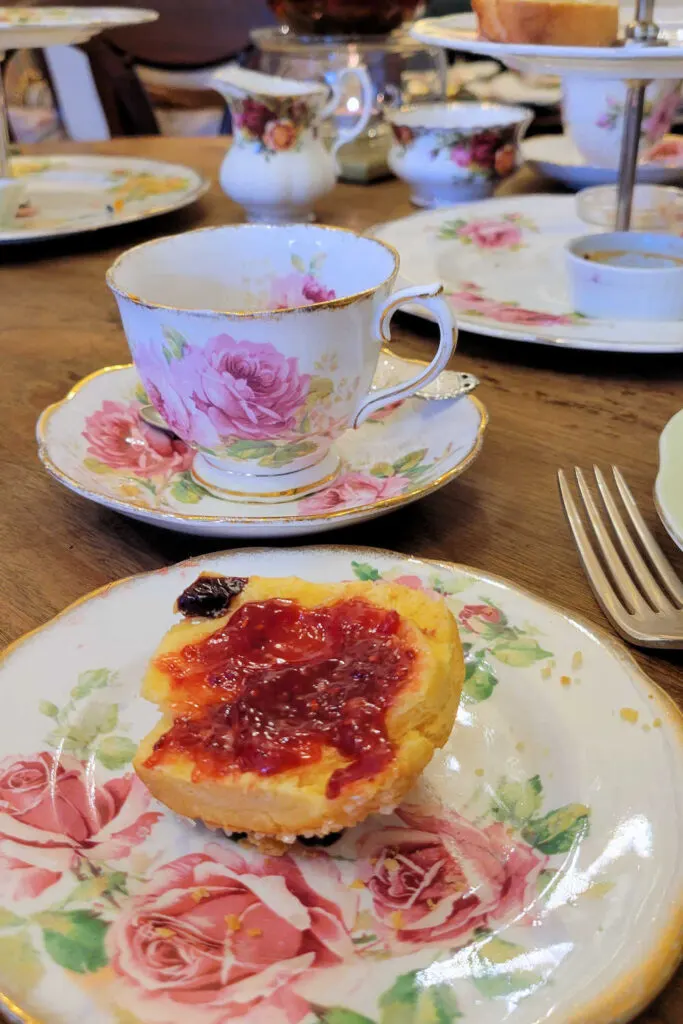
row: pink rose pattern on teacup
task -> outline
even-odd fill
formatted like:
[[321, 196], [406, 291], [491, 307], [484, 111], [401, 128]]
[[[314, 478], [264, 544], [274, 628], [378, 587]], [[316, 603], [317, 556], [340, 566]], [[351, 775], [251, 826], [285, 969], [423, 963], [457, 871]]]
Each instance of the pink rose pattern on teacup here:
[[498, 322], [525, 326], [570, 325], [578, 322], [580, 318], [577, 314], [557, 314], [524, 308], [513, 302], [504, 302], [487, 298], [483, 295], [481, 286], [472, 282], [463, 282], [462, 290], [449, 293], [449, 298], [459, 312], [467, 316], [484, 317]]
[[259, 100], [252, 98], [241, 100], [235, 99], [231, 101], [236, 140], [238, 144], [256, 144], [258, 148], [268, 154], [274, 154], [298, 148], [302, 132], [312, 126], [313, 116], [309, 104], [302, 100], [280, 99]]
[[75, 867], [81, 857], [94, 864], [126, 858], [133, 848], [147, 837], [161, 814], [149, 811], [150, 795], [135, 775], [128, 775], [99, 785], [87, 774], [84, 763], [66, 754], [59, 756], [45, 751], [26, 757], [9, 756], [0, 762], [0, 896], [16, 900], [36, 898]]
[[450, 158], [460, 169], [467, 170], [470, 174], [489, 177], [494, 176], [501, 178], [506, 177], [513, 172], [516, 166], [516, 150], [513, 142], [516, 129], [502, 131], [485, 130], [472, 136], [464, 134], [449, 139], [433, 151], [433, 156], [437, 156], [445, 147], [450, 149]]
[[[663, 93], [656, 102], [646, 100], [644, 110], [644, 116], [641, 127], [641, 138], [649, 145], [653, 145], [669, 130], [680, 101], [680, 85], [674, 89]], [[596, 127], [610, 132], [614, 131], [622, 124], [625, 110], [625, 102], [609, 95], [606, 99], [606, 108], [596, 119]]]
[[404, 150], [416, 140], [424, 136], [437, 139], [431, 151], [431, 158], [435, 159], [445, 153], [460, 170], [466, 171], [472, 176], [496, 177], [501, 178], [506, 177], [514, 171], [517, 161], [517, 152], [514, 142], [517, 129], [513, 127], [504, 129], [484, 129], [473, 134], [468, 132], [448, 131], [435, 132], [427, 128], [412, 128], [406, 125], [392, 124], [392, 132], [397, 145]]
[[150, 341], [136, 344], [134, 356], [137, 368], [151, 401], [166, 420], [181, 436], [211, 450], [219, 450], [233, 440], [256, 440], [293, 438], [302, 417], [311, 377], [299, 371], [297, 359], [283, 356], [273, 345], [239, 341], [224, 333], [209, 339], [203, 348], [181, 347], [179, 358], [167, 358], [161, 347]]
[[220, 1024], [238, 1019], [261, 1024], [297, 1024], [311, 1012], [308, 1000], [300, 994], [312, 974], [356, 959], [350, 934], [357, 912], [358, 894], [344, 885], [334, 861], [325, 857], [295, 862], [290, 856], [246, 861], [229, 843], [207, 845], [205, 853], [186, 855], [157, 870], [148, 885], [126, 905], [107, 935], [107, 946], [121, 1004], [146, 1021], [161, 1024], [186, 1018], [196, 1024]]
[[87, 453], [112, 470], [124, 471], [142, 478], [160, 476], [165, 477], [190, 469], [193, 454], [184, 442], [146, 424], [139, 417], [137, 403], [127, 403], [105, 400], [100, 408], [91, 414], [86, 420], [83, 435], [88, 443]]
[[350, 507], [360, 507], [398, 496], [408, 490], [411, 483], [410, 478], [399, 475], [382, 478], [363, 472], [345, 472], [327, 488], [299, 501], [298, 512], [303, 515], [343, 510]]
[[302, 274], [297, 271], [292, 273], [274, 278], [270, 287], [269, 308], [276, 310], [309, 305], [332, 300], [336, 298], [336, 293], [334, 289], [328, 289], [310, 273]]
[[360, 877], [372, 895], [374, 913], [380, 925], [380, 936], [396, 955], [420, 949], [426, 944], [458, 945], [477, 928], [489, 928], [502, 921], [521, 916], [534, 898], [533, 887], [547, 860], [526, 844], [511, 838], [501, 822], [479, 828], [453, 812], [441, 818], [424, 815], [419, 808], [403, 806], [397, 812], [406, 827], [387, 827], [364, 837], [358, 848]]
[[680, 86], [674, 90], [665, 94], [653, 105], [649, 115], [644, 119], [641, 130], [646, 143], [651, 145], [658, 141], [670, 128], [681, 99]]

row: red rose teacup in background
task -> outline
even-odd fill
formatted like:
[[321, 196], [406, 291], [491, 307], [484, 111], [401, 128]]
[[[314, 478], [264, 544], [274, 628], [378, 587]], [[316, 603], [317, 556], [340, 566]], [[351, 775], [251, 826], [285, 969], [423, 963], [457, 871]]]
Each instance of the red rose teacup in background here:
[[515, 170], [519, 163], [519, 144], [532, 119], [531, 112], [522, 107], [457, 102], [414, 106], [385, 112], [393, 130], [394, 142], [389, 154], [390, 167], [398, 177], [403, 178], [412, 188], [412, 200], [417, 206], [432, 207], [485, 198], [492, 194], [496, 185]]
[[[116, 297], [133, 358], [150, 401], [173, 432], [195, 450], [191, 473], [199, 484], [214, 493], [250, 502], [301, 498], [333, 482], [341, 465], [333, 441], [375, 413], [423, 388], [444, 369], [455, 347], [453, 318], [437, 284], [392, 291], [399, 270], [397, 253], [384, 243], [340, 229], [302, 225], [237, 225], [206, 229], [146, 243], [123, 254], [108, 272], [107, 280]], [[423, 304], [439, 323], [440, 339], [435, 358], [413, 378], [388, 388], [369, 391], [393, 312], [405, 302]], [[157, 444], [153, 458], [166, 462], [182, 457], [174, 448]], [[111, 407], [112, 431], [122, 410]]]
[[[249, 220], [273, 223], [284, 223], [314, 219], [312, 204], [334, 187], [337, 175], [336, 153], [340, 146], [352, 141], [367, 127], [375, 101], [375, 90], [364, 66], [339, 71], [332, 89], [324, 83], [296, 81], [245, 69], [236, 65], [230, 65], [213, 75], [212, 83], [230, 105], [233, 121], [233, 140], [223, 161], [220, 174], [221, 186], [227, 195], [245, 208]], [[319, 136], [319, 123], [332, 115], [341, 103], [341, 87], [349, 78], [354, 79], [358, 90], [358, 117], [351, 128], [339, 130], [331, 151]]]

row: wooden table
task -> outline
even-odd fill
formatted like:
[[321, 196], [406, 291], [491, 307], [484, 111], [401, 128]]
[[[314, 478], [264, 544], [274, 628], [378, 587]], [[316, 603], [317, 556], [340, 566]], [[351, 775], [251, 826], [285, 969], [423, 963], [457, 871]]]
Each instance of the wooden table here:
[[[482, 379], [479, 394], [492, 416], [483, 451], [470, 471], [441, 491], [387, 517], [332, 533], [330, 542], [383, 547], [414, 555], [462, 561], [503, 576], [606, 626], [590, 592], [569, 537], [558, 498], [555, 475], [558, 466], [619, 463], [659, 540], [683, 575], [683, 559], [665, 535], [652, 506], [659, 431], [683, 405], [683, 357], [633, 356], [566, 351], [462, 334], [454, 364]], [[240, 220], [241, 212], [214, 185], [210, 194], [194, 207], [159, 220], [48, 243], [0, 248], [0, 336], [2, 344], [2, 500], [0, 504], [0, 640], [10, 641], [43, 622], [79, 596], [121, 576], [152, 569], [222, 545], [136, 523], [78, 498], [52, 481], [37, 461], [33, 427], [42, 408], [58, 399], [79, 379], [101, 366], [130, 361], [116, 306], [105, 284], [105, 270], [121, 250], [154, 235]], [[321, 221], [361, 230], [376, 222], [411, 213], [407, 189], [396, 180], [371, 186], [340, 185], [318, 208]], [[157, 138], [124, 140], [93, 145], [48, 147], [159, 158], [190, 164], [215, 180], [226, 142], [220, 139], [185, 140]], [[644, 669], [683, 705], [682, 654], [635, 655]], [[683, 969], [653, 1006], [639, 1018], [641, 1024], [679, 1024], [683, 1019]], [[433, 350], [433, 332], [415, 320], [396, 333], [404, 350], [427, 358]], [[514, 187], [530, 192], [538, 183], [524, 174]]]

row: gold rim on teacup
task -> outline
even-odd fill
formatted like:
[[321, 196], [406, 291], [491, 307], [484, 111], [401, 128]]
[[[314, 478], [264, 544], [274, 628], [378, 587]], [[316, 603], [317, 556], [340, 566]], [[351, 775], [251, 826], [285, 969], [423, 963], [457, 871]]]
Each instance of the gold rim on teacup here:
[[[294, 312], [310, 313], [323, 309], [342, 308], [370, 296], [380, 288], [388, 283], [398, 274], [400, 258], [398, 252], [392, 245], [366, 234], [334, 225], [315, 224], [310, 227], [316, 231], [341, 232], [376, 243], [390, 253], [393, 259], [393, 270], [378, 285], [347, 296], [316, 302], [303, 306], [292, 306], [271, 310], [196, 309], [147, 301], [134, 293], [118, 287], [114, 279], [124, 260], [138, 251], [165, 243], [177, 236], [169, 235], [139, 243], [119, 255], [106, 273], [106, 282], [112, 292], [144, 308], [189, 313], [198, 316], [224, 315], [246, 319], [265, 320], [277, 318], [282, 314]], [[196, 235], [234, 228], [242, 230], [282, 230], [287, 228], [300, 229], [302, 224], [286, 224], [242, 223], [210, 226], [183, 233], [183, 235]]]

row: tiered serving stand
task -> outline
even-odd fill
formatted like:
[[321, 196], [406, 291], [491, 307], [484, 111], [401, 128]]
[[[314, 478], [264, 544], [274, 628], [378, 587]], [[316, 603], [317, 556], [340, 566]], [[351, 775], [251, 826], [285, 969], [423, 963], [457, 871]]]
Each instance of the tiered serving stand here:
[[633, 191], [635, 179], [646, 86], [652, 81], [683, 77], [683, 45], [676, 37], [676, 32], [660, 32], [655, 22], [655, 0], [636, 0], [634, 20], [626, 26], [625, 34], [619, 45], [604, 48], [548, 46], [544, 45], [491, 42], [479, 37], [468, 16], [457, 16], [417, 21], [412, 29], [413, 36], [423, 43], [495, 58], [511, 68], [527, 73], [599, 77], [623, 80], [629, 85], [625, 127], [619, 171], [619, 196], [616, 224], [617, 231], [630, 228]]
[[[576, 314], [566, 283], [564, 248], [571, 239], [591, 232], [580, 217], [573, 196], [533, 194], [500, 197], [419, 214], [375, 226], [374, 235], [395, 247], [401, 256], [401, 285], [410, 285], [426, 276], [441, 279], [461, 329], [507, 340], [598, 351], [653, 353], [683, 352], [683, 323], [678, 320], [637, 320], [618, 315], [609, 319]], [[410, 31], [422, 42], [491, 58], [523, 73], [614, 80], [627, 84], [627, 116], [618, 175], [619, 189], [615, 212], [616, 230], [631, 230], [634, 182], [643, 114], [643, 92], [650, 81], [683, 79], [683, 14], [680, 25], [669, 20], [664, 31], [659, 31], [654, 20], [654, 0], [638, 0], [634, 21], [622, 29], [620, 42], [610, 47], [578, 47], [496, 43], [480, 38], [470, 14], [417, 21]]]

